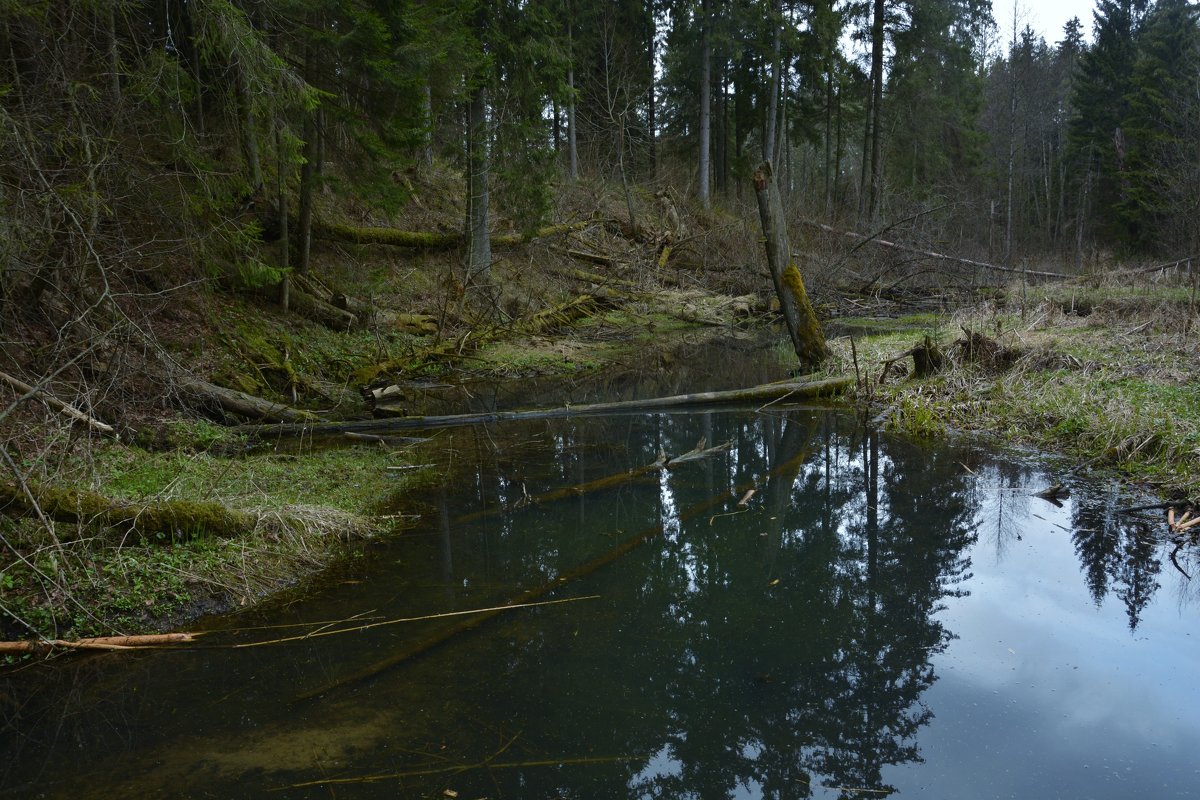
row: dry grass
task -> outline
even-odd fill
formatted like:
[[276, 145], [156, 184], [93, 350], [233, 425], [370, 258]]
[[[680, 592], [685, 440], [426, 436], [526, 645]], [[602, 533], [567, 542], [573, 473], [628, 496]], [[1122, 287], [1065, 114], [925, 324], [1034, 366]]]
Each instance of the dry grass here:
[[[1070, 286], [1044, 298], [1024, 312], [987, 306], [961, 312], [927, 325], [924, 330], [948, 352], [948, 367], [941, 375], [916, 381], [893, 373], [880, 384], [880, 363], [907, 351], [920, 337], [911, 332], [859, 337], [856, 343], [860, 368], [859, 400], [873, 405], [872, 414], [884, 413], [892, 427], [919, 434], [932, 434], [949, 429], [989, 432], [1007, 441], [1063, 453], [1084, 468], [1110, 468], [1171, 493], [1200, 496], [1200, 395], [1195, 378], [1200, 372], [1200, 321], [1185, 297], [1157, 294], [1089, 304], [1087, 317], [1065, 312], [1061, 292], [1071, 292]], [[963, 329], [986, 334], [1003, 349], [1003, 357], [985, 363], [967, 360], [954, 342], [965, 338]], [[849, 338], [833, 341], [838, 367], [853, 370]]]

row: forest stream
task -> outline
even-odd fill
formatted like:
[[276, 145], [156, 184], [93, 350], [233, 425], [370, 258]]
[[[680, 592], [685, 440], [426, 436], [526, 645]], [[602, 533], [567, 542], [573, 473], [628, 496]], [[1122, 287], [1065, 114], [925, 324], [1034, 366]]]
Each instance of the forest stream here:
[[[10, 673], [0, 681], [0, 797], [577, 798], [1121, 798], [1193, 798], [1200, 783], [1200, 628], [1196, 587], [1173, 562], [1160, 519], [1119, 512], [1137, 501], [1109, 487], [1064, 479], [1036, 456], [1004, 454], [967, 437], [929, 443], [865, 430], [843, 409], [762, 407], [513, 422], [433, 432], [460, 479], [428, 493], [419, 524], [393, 534], [290, 601], [219, 619], [190, 647], [58, 659]], [[627, 376], [636, 384], [596, 400], [721, 388], [781, 377], [774, 362], [747, 348], [672, 366], [669, 386], [648, 368]], [[1062, 480], [1072, 493], [1056, 503], [1033, 495]]]

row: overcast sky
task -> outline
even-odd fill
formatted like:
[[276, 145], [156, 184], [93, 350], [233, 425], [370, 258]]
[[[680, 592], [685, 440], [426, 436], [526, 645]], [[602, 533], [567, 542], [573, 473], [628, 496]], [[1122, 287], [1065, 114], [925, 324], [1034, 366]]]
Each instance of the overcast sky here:
[[[1017, 0], [1018, 30], [1027, 24], [1043, 36], [1048, 43], [1053, 44], [1062, 39], [1063, 25], [1072, 17], [1078, 17], [1083, 24], [1083, 34], [1090, 41], [1095, 0]], [[1013, 0], [993, 0], [993, 13], [999, 29], [1001, 42], [1007, 43], [1012, 39]]]

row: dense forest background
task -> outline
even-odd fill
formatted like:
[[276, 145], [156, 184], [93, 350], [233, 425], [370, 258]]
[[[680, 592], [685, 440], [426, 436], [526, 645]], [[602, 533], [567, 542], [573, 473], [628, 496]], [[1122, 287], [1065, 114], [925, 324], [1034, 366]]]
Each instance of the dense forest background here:
[[[431, 2], [380, 0], [5, 0], [0, 3], [0, 297], [4, 312], [38, 310], [52, 295], [87, 304], [66, 287], [87, 285], [111, 292], [128, 280], [160, 290], [191, 280], [221, 279], [268, 286], [307, 268], [316, 188], [380, 225], [409, 201], [413, 170], [443, 168], [461, 174], [468, 275], [490, 266], [487, 232], [500, 208], [509, 225], [530, 230], [550, 217], [556, 188], [584, 176], [623, 184], [631, 218], [640, 212], [631, 185], [671, 191], [706, 208], [740, 198], [757, 161], [771, 159], [794, 213], [868, 233], [901, 218], [918, 217], [928, 240], [1000, 263], [1051, 257], [1081, 265], [1098, 253], [1180, 255], [1197, 251], [1200, 220], [1200, 34], [1195, 11], [1185, 0], [1098, 2], [1090, 44], [1078, 19], [1067, 24], [1059, 41], [1046, 42], [1029, 28], [997, 31], [987, 0], [926, 0], [798, 3], [781, 0], [458, 0]], [[265, 256], [260, 243], [291, 235], [280, 256]]]

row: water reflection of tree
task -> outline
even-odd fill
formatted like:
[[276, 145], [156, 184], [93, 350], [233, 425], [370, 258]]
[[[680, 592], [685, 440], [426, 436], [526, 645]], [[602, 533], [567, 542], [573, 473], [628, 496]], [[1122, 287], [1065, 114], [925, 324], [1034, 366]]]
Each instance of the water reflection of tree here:
[[[903, 446], [887, 447], [871, 434], [852, 455], [849, 440], [828, 423], [818, 436], [803, 423], [790, 419], [771, 445], [739, 450], [738, 459], [745, 466], [757, 454], [774, 453], [772, 463], [757, 466], [768, 475], [759, 522], [766, 531], [755, 531], [737, 516], [708, 535], [694, 525], [661, 553], [662, 574], [690, 574], [690, 592], [676, 579], [670, 591], [684, 593], [659, 620], [672, 641], [688, 643], [671, 662], [669, 705], [673, 712], [667, 747], [675, 769], [643, 779], [632, 788], [641, 794], [658, 797], [727, 797], [739, 786], [754, 785], [766, 796], [807, 796], [813, 774], [834, 786], [890, 792], [881, 780], [884, 766], [917, 760], [916, 731], [932, 717], [919, 698], [934, 679], [929, 657], [944, 647], [950, 635], [931, 617], [968, 566], [961, 554], [974, 537], [969, 522], [974, 516], [962, 478], [947, 457], [930, 465], [927, 453]], [[758, 534], [759, 547], [729, 546], [729, 540]]]
[[1095, 604], [1100, 605], [1110, 591], [1124, 604], [1130, 629], [1136, 630], [1142, 613], [1160, 586], [1158, 576], [1162, 568], [1158, 547], [1147, 523], [1135, 516], [1120, 513], [1121, 502], [1115, 487], [1097, 494], [1082, 488], [1077, 491], [1072, 510], [1072, 538], [1083, 569], [1086, 582]]

